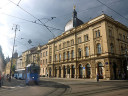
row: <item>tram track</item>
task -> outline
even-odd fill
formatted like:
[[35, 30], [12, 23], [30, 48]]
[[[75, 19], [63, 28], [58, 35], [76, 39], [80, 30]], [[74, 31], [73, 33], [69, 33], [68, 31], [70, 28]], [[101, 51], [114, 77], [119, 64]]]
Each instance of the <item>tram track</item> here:
[[78, 92], [70, 93], [72, 92], [64, 94], [63, 96], [82, 96], [91, 95], [96, 94], [94, 95], [101, 93], [99, 94], [104, 93], [115, 91], [121, 90], [128, 89], [128, 86], [114, 86], [116, 87], [112, 87], [100, 89], [88, 90], [90, 91], [86, 90]]

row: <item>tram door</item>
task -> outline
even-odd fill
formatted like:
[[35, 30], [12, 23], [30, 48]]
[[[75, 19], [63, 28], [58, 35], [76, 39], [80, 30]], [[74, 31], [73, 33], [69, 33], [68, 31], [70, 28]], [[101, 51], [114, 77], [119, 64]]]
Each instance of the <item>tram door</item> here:
[[86, 73], [87, 71], [86, 75], [87, 73], [87, 78], [90, 78], [90, 72], [91, 74], [90, 69], [90, 65], [88, 63], [86, 67]]
[[82, 65], [79, 65], [79, 78], [82, 78], [82, 72], [83, 74], [82, 70], [83, 71]]
[[98, 69], [99, 79], [103, 79], [103, 67], [102, 63], [99, 63], [98, 65]]
[[73, 64], [72, 66], [72, 78], [74, 78], [75, 72], [75, 68]]

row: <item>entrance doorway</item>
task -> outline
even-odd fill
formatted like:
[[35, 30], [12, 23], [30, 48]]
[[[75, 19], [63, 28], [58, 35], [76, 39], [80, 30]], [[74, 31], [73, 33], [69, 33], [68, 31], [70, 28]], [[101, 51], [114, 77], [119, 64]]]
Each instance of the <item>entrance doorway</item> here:
[[103, 64], [101, 63], [98, 64], [98, 69], [99, 79], [103, 79]]
[[113, 71], [114, 79], [117, 79], [117, 75], [116, 72], [117, 66], [115, 62], [113, 62]]
[[51, 66], [49, 69], [49, 77], [51, 77]]
[[79, 66], [79, 78], [82, 78], [83, 68], [81, 64]]
[[57, 77], [57, 67], [55, 67], [55, 77]]
[[61, 67], [59, 65], [59, 77], [61, 77]]
[[76, 66], [72, 65], [72, 78], [76, 77], [74, 76], [75, 74], [75, 67]]
[[63, 70], [63, 77], [66, 78], [66, 67], [64, 65]]
[[89, 78], [90, 78], [90, 72], [91, 74], [90, 69], [90, 64], [87, 64], [86, 67], [86, 77]]

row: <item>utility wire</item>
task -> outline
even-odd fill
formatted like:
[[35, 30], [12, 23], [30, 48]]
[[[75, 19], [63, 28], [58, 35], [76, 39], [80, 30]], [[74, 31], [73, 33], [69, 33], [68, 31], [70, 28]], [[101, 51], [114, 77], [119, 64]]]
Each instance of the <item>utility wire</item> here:
[[[37, 20], [44, 26], [45, 26], [48, 31], [53, 34], [54, 37], [55, 35], [55, 34], [51, 32], [51, 31], [46, 25], [41, 22], [41, 20], [40, 20], [36, 17], [24, 9], [22, 7], [18, 6], [20, 9], [27, 13], [31, 16]], [[17, 4], [10, 0], [7, 1], [9, 1], [15, 5], [17, 6]]]
[[117, 14], [122, 17], [128, 21], [128, 18], [125, 17], [116, 11], [105, 4], [99, 0], [96, 0], [108, 8], [113, 11]]
[[[32, 21], [22, 18], [8, 14], [4, 13], [0, 13], [14, 18], [15, 18], [26, 21], [32, 23], [38, 24], [39, 25], [43, 25], [34, 21]], [[45, 26], [56, 30], [58, 30], [63, 31], [63, 30], [55, 28], [50, 26]]]

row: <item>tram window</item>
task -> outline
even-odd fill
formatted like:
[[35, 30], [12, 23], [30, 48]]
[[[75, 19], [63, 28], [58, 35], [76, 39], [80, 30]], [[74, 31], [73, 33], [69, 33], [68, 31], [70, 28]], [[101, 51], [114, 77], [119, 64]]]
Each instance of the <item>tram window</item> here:
[[39, 68], [31, 68], [31, 73], [39, 73]]

